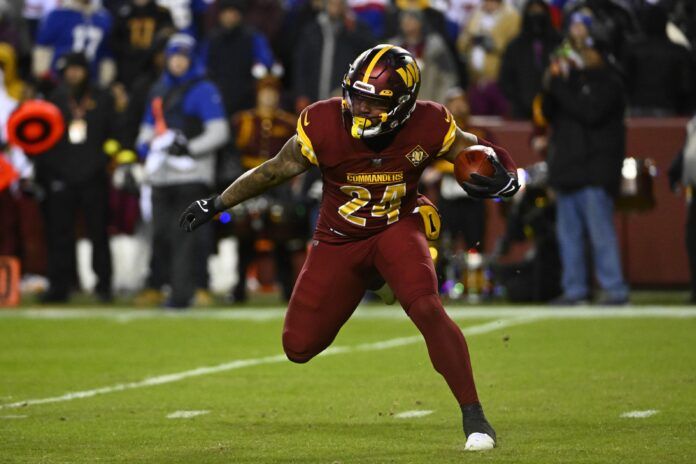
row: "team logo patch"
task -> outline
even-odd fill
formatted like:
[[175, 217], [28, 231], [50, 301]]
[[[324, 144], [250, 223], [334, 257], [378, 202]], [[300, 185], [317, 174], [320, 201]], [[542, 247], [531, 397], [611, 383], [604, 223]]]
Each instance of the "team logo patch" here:
[[418, 144], [413, 150], [406, 155], [406, 158], [416, 167], [426, 160], [429, 156], [425, 150], [421, 147]]

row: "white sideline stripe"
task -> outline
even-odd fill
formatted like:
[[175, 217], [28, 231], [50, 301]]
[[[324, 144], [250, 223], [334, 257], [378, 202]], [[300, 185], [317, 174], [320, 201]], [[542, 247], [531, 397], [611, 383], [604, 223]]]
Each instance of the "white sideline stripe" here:
[[405, 411], [394, 415], [394, 418], [399, 419], [420, 418], [431, 414], [435, 411], [429, 410], [412, 410], [410, 411]]
[[[151, 377], [137, 382], [124, 383], [88, 390], [67, 393], [59, 396], [36, 399], [31, 399], [0, 405], [0, 409], [18, 408], [33, 405], [62, 402], [93, 397], [99, 395], [181, 381], [187, 378], [213, 374], [253, 366], [283, 362], [287, 360], [285, 354], [234, 361], [213, 366], [206, 366], [182, 372]], [[350, 346], [342, 346], [330, 347], [321, 353], [320, 356], [357, 352], [374, 351], [409, 345], [423, 341], [422, 337], [418, 335], [409, 337], [402, 337], [378, 342], [366, 343]], [[537, 318], [519, 317], [512, 319], [506, 319], [489, 322], [484, 324], [466, 327], [462, 330], [465, 335], [473, 335], [482, 334], [499, 329], [527, 323], [537, 320]]]
[[202, 415], [208, 414], [211, 411], [205, 410], [190, 410], [188, 411], [184, 410], [176, 411], [165, 416], [169, 419], [186, 419], [191, 418]]
[[[9, 318], [57, 320], [84, 319], [105, 319], [120, 322], [148, 319], [197, 319], [267, 321], [282, 319], [287, 311], [284, 307], [249, 309], [213, 309], [176, 312], [151, 309], [140, 310], [131, 308], [109, 309], [95, 307], [76, 309], [50, 308], [38, 309], [0, 310], [0, 319]], [[487, 306], [473, 305], [447, 309], [448, 314], [454, 319], [525, 317], [539, 317], [555, 319], [652, 318], [696, 318], [696, 308], [692, 306], [646, 306], [610, 307], [582, 306], [569, 308], [537, 306]], [[363, 306], [358, 309], [352, 317], [356, 319], [408, 319], [403, 310], [397, 306]]]
[[645, 418], [650, 417], [657, 414], [660, 410], [644, 410], [640, 411], [636, 410], [637, 411], [632, 411], [626, 412], [621, 414], [620, 417], [625, 418]]
[[26, 415], [2, 415], [1, 417], [0, 415], [0, 419], [23, 419], [29, 417]]

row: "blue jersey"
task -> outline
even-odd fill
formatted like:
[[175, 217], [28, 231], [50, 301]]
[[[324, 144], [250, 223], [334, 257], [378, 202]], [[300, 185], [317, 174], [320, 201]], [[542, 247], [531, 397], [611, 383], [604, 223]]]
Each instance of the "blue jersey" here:
[[39, 45], [53, 48], [53, 57], [50, 69], [55, 70], [56, 61], [65, 54], [71, 52], [81, 52], [85, 54], [90, 64], [90, 70], [93, 76], [97, 77], [98, 64], [102, 59], [112, 57], [109, 48], [109, 38], [112, 28], [112, 18], [106, 9], [100, 9], [92, 13], [88, 13], [68, 8], [59, 8], [51, 12], [42, 22], [38, 32], [36, 43]]

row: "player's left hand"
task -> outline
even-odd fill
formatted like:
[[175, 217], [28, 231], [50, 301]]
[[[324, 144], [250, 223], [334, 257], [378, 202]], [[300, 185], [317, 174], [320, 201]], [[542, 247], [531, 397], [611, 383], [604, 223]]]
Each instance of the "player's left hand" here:
[[212, 198], [198, 200], [190, 204], [182, 214], [179, 220], [179, 227], [187, 232], [191, 232], [197, 228], [213, 219], [218, 212], [220, 212], [216, 205], [216, 197], [210, 197]]
[[520, 187], [516, 176], [512, 173], [508, 172], [495, 156], [489, 156], [489, 160], [493, 164], [495, 171], [492, 177], [483, 176], [476, 173], [471, 174], [472, 182], [463, 182], [462, 187], [471, 197], [478, 198], [511, 197], [518, 191]]
[[180, 132], [176, 132], [174, 139], [167, 149], [167, 154], [174, 156], [184, 156], [189, 154], [188, 145], [188, 140], [185, 135]]

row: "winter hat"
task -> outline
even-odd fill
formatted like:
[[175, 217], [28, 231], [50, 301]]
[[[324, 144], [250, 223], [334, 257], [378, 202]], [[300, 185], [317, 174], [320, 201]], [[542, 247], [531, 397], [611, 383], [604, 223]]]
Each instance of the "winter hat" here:
[[165, 50], [166, 57], [168, 58], [175, 54], [180, 54], [192, 59], [196, 44], [195, 40], [191, 35], [180, 33], [176, 33], [169, 38]]

